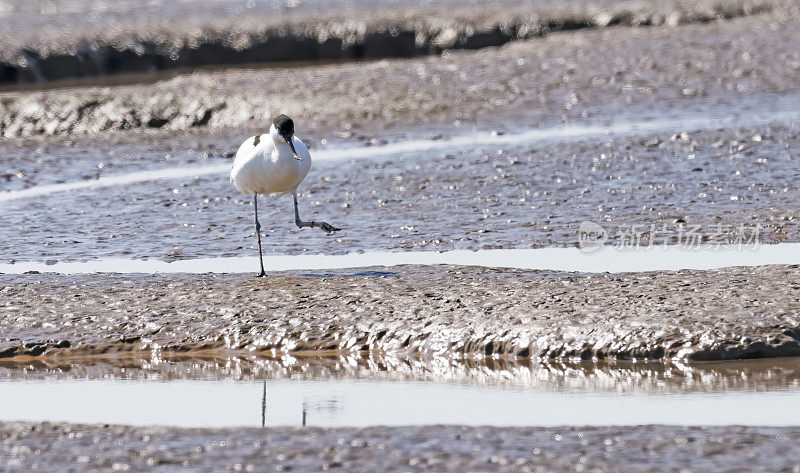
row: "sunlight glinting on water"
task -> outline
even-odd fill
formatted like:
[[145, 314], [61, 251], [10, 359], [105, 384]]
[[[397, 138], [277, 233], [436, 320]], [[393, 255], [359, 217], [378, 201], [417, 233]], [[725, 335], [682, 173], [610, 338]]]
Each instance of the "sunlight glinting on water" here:
[[[312, 156], [315, 161], [326, 161], [377, 158], [404, 154], [463, 149], [475, 146], [496, 145], [514, 145], [529, 142], [552, 142], [587, 139], [610, 135], [628, 135], [638, 133], [664, 133], [685, 130], [704, 130], [733, 125], [729, 117], [719, 116], [702, 117], [634, 122], [613, 123], [607, 126], [589, 125], [571, 125], [556, 127], [535, 128], [521, 133], [496, 135], [476, 132], [439, 140], [407, 140], [380, 146], [335, 147], [312, 150]], [[230, 171], [231, 162], [221, 164], [197, 166], [185, 166], [134, 172], [126, 174], [103, 176], [97, 179], [36, 186], [19, 190], [0, 192], [0, 203], [15, 200], [76, 190], [125, 185], [148, 181], [185, 178], [226, 173]], [[761, 124], [800, 119], [800, 112], [765, 115], [753, 115], [737, 122], [737, 126]]]

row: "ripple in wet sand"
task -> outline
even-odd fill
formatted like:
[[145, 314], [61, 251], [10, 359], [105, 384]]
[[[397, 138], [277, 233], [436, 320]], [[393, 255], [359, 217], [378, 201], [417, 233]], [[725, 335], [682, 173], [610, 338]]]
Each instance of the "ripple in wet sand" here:
[[586, 275], [504, 269], [453, 267], [398, 266], [392, 270], [401, 277], [312, 277], [289, 274], [263, 278], [239, 275], [108, 275], [102, 276], [0, 275], [4, 309], [0, 315], [4, 331], [0, 347], [0, 358], [84, 355], [191, 353], [209, 351], [230, 355], [378, 352], [396, 356], [618, 359], [670, 359], [715, 360], [793, 356], [800, 354], [797, 312], [798, 266], [740, 267], [706, 271], [653, 272]]

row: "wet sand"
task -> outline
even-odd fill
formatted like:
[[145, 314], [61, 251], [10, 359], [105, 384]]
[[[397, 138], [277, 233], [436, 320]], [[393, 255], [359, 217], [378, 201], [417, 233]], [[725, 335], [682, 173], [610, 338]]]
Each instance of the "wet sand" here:
[[698, 96], [737, 105], [743, 97], [766, 91], [778, 92], [797, 89], [800, 55], [795, 31], [800, 17], [795, 6], [789, 5], [768, 13], [719, 22], [641, 29], [624, 27], [600, 30], [580, 30], [510, 43], [500, 48], [488, 48], [473, 52], [456, 51], [441, 56], [365, 63], [239, 71], [199, 72], [152, 84], [109, 88], [93, 87], [41, 92], [11, 92], [0, 94], [0, 134], [6, 137], [156, 128], [180, 132], [191, 127], [263, 129], [265, 122], [280, 111], [295, 117], [308, 135], [405, 130], [414, 124], [491, 123], [507, 124], [518, 117], [530, 124], [562, 122], [588, 116], [617, 114], [634, 109], [664, 112], [666, 100], [683, 109]]
[[61, 276], [49, 274], [2, 276], [2, 324], [5, 328], [0, 346], [0, 357], [9, 358], [129, 354], [158, 356], [163, 353], [187, 356], [210, 351], [228, 356], [330, 353], [341, 354], [371, 352], [399, 357], [495, 357], [561, 359], [641, 359], [724, 360], [794, 356], [800, 355], [800, 338], [797, 332], [797, 266], [771, 266], [703, 271], [592, 275], [453, 267], [404, 267], [392, 269], [399, 277], [316, 277], [282, 273], [265, 279], [242, 275], [106, 275]]
[[154, 468], [191, 468], [197, 471], [258, 471], [262, 470], [295, 471], [314, 471], [340, 468], [344, 471], [527, 471], [684, 471], [791, 471], [800, 461], [796, 444], [800, 436], [799, 428], [735, 427], [690, 428], [658, 426], [573, 428], [506, 428], [442, 426], [345, 428], [195, 429], [28, 423], [6, 423], [0, 425], [0, 456], [7, 471], [28, 471], [34, 467], [54, 472], [88, 469], [95, 471], [140, 471]]

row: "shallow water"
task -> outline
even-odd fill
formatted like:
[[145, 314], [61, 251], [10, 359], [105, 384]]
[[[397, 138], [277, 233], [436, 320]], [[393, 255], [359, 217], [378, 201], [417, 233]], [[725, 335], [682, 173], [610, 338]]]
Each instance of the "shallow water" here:
[[[676, 271], [686, 269], [707, 270], [738, 266], [757, 266], [773, 264], [800, 264], [800, 242], [783, 244], [712, 247], [714, 246], [657, 246], [636, 248], [606, 247], [590, 251], [573, 248], [507, 249], [470, 251], [460, 250], [441, 252], [412, 251], [406, 252], [366, 252], [341, 255], [269, 255], [264, 258], [265, 267], [272, 271], [345, 269], [363, 267], [409, 265], [452, 265], [597, 273], [613, 272]], [[231, 257], [172, 261], [111, 259], [48, 264], [32, 262], [8, 264], [0, 264], [0, 274], [23, 274], [27, 272], [39, 272], [69, 274], [104, 273], [230, 273], [255, 272], [259, 266], [259, 257]], [[354, 276], [359, 277], [400, 277], [397, 273], [377, 271], [312, 275], [318, 277]]]
[[[792, 161], [799, 142], [797, 123], [780, 120], [774, 125], [674, 134], [665, 130], [680, 126], [680, 122], [618, 125], [618, 134], [605, 135], [606, 127], [535, 129], [527, 135], [467, 135], [449, 140], [404, 142], [380, 147], [351, 148], [347, 154], [333, 149], [318, 151], [320, 159], [300, 191], [301, 217], [327, 221], [345, 229], [333, 235], [293, 227], [290, 198], [262, 198], [260, 209], [265, 252], [277, 254], [319, 253], [342, 254], [358, 251], [467, 250], [576, 245], [579, 223], [591, 220], [619, 233], [621, 227], [657, 225], [674, 231], [678, 223], [700, 226], [705, 233], [721, 227], [729, 239], [737, 227], [762, 225], [761, 240], [766, 243], [796, 240], [800, 235], [796, 222], [798, 191], [794, 184], [800, 177]], [[236, 193], [226, 177], [226, 163], [204, 168], [163, 168], [96, 182], [83, 180], [5, 193], [3, 220], [10, 223], [0, 228], [0, 254], [7, 261], [78, 261], [99, 258], [120, 258], [173, 260], [254, 255], [251, 198]], [[629, 134], [659, 128], [660, 134]]]
[[708, 394], [703, 393], [626, 395], [586, 392], [569, 392], [490, 388], [456, 384], [328, 380], [306, 381], [235, 382], [189, 381], [154, 382], [88, 380], [4, 382], [0, 391], [0, 421], [51, 421], [192, 427], [260, 426], [262, 402], [266, 402], [266, 426], [302, 425], [305, 411], [306, 425], [328, 427], [384, 425], [428, 425], [447, 424], [483, 426], [537, 426], [640, 425], [653, 424], [676, 425], [755, 425], [784, 426], [800, 424], [800, 391], [793, 389], [766, 392], [742, 391]]
[[[800, 92], [786, 95], [766, 94], [743, 99], [734, 109], [727, 103], [720, 104], [699, 99], [702, 106], [662, 112], [657, 114], [646, 111], [636, 113], [624, 112], [613, 118], [602, 117], [566, 125], [525, 128], [524, 123], [504, 124], [500, 133], [484, 129], [458, 134], [444, 138], [426, 139], [415, 138], [411, 132], [392, 137], [392, 141], [377, 140], [377, 146], [368, 141], [355, 144], [351, 141], [330, 139], [331, 144], [311, 143], [314, 161], [369, 159], [401, 159], [436, 152], [450, 152], [478, 147], [537, 145], [571, 142], [599, 141], [608, 137], [706, 131], [737, 127], [786, 126], [796, 129], [800, 124]], [[10, 174], [5, 183], [0, 183], [0, 202], [35, 197], [68, 191], [126, 185], [157, 180], [189, 178], [218, 174], [228, 174], [232, 160], [214, 164], [227, 147], [234, 148], [239, 144], [230, 139], [203, 137], [196, 138], [189, 149], [166, 143], [153, 143], [154, 137], [144, 136], [133, 142], [122, 142], [110, 147], [111, 143], [95, 143], [96, 149], [75, 149], [74, 145], [50, 148], [44, 145], [35, 150], [35, 159], [23, 149], [9, 148], [10, 165], [17, 164], [16, 173], [22, 173], [26, 178], [15, 179]], [[101, 162], [96, 167], [87, 153]], [[113, 172], [132, 168], [135, 172]], [[150, 163], [151, 169], [140, 169]], [[153, 156], [160, 151], [166, 156]], [[185, 164], [207, 162], [191, 166]]]

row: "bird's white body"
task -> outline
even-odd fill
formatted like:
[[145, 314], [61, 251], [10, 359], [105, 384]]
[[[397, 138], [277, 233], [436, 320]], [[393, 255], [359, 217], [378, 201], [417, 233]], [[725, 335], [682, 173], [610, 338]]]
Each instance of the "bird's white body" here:
[[306, 227], [319, 228], [329, 234], [341, 230], [323, 221], [303, 221], [300, 217], [297, 198], [297, 188], [311, 169], [311, 156], [303, 142], [294, 135], [294, 121], [283, 113], [274, 118], [268, 134], [262, 134], [248, 139], [238, 148], [230, 175], [230, 179], [239, 191], [253, 196], [254, 221], [258, 245], [260, 265], [259, 277], [267, 276], [264, 267], [261, 240], [261, 225], [258, 218], [258, 194], [293, 193], [294, 214], [295, 224], [300, 228]]
[[250, 195], [256, 194], [289, 193], [295, 193], [298, 186], [310, 171], [311, 165], [311, 156], [305, 144], [297, 137], [292, 137], [294, 147], [301, 160], [296, 159], [288, 143], [272, 125], [269, 133], [249, 138], [241, 145], [236, 154], [231, 172], [230, 178], [237, 190]]

